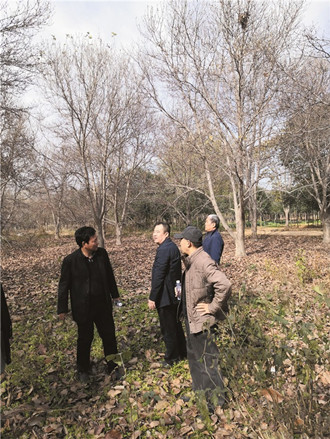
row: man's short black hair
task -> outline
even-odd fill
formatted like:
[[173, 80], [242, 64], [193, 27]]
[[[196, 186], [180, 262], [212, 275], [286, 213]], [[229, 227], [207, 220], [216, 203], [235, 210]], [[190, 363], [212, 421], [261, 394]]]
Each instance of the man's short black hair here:
[[76, 230], [75, 235], [76, 242], [80, 248], [82, 247], [82, 243], [84, 242], [88, 244], [90, 238], [96, 234], [96, 230], [92, 227], [86, 226], [84, 226]]
[[157, 222], [154, 224], [154, 228], [155, 227], [159, 225], [162, 225], [165, 233], [167, 232], [170, 236], [170, 230], [171, 230], [170, 226], [167, 222], [163, 222], [159, 221], [161, 222]]

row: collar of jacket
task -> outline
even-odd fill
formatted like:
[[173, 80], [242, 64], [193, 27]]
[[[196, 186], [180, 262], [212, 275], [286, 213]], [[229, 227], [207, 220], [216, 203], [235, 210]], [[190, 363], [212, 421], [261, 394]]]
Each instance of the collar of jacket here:
[[201, 246], [192, 254], [186, 258], [186, 269], [187, 269], [192, 265], [194, 261], [198, 256], [202, 251], [203, 253], [203, 247]]
[[212, 236], [217, 230], [218, 229], [213, 229], [215, 230], [210, 231], [205, 234], [205, 236]]
[[172, 240], [169, 238], [171, 237], [167, 237], [158, 247], [158, 248], [165, 244], [166, 243], [167, 243]]
[[[81, 257], [81, 258], [85, 259], [89, 259], [88, 257], [84, 255], [80, 247], [78, 250], [78, 251]], [[95, 257], [98, 253], [99, 247], [98, 247], [94, 254], [93, 254], [91, 258], [95, 258]]]

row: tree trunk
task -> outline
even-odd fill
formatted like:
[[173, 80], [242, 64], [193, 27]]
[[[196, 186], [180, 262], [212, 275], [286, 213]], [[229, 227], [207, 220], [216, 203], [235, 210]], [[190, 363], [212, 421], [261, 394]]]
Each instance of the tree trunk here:
[[252, 192], [249, 199], [249, 213], [251, 225], [251, 235], [253, 239], [257, 239], [257, 196], [256, 185], [252, 188]]
[[323, 243], [326, 244], [330, 244], [330, 208], [328, 208], [324, 213], [322, 216], [323, 234]]
[[243, 186], [242, 182], [239, 182], [239, 187], [237, 197], [238, 195], [238, 200], [234, 195], [235, 217], [236, 226], [235, 243], [235, 256], [238, 258], [246, 257], [245, 244], [245, 225], [244, 202], [244, 195]]
[[235, 208], [236, 225], [235, 246], [235, 256], [239, 258], [246, 257], [245, 245], [244, 241], [245, 231], [245, 226], [244, 222], [245, 220], [244, 215], [244, 211], [240, 205], [236, 210]]
[[116, 223], [116, 227], [115, 225], [116, 231], [116, 245], [121, 245], [122, 243], [121, 239], [122, 227], [117, 221]]
[[96, 226], [97, 236], [98, 234], [99, 247], [105, 248], [105, 239], [103, 225], [103, 220], [98, 218], [97, 220], [96, 218]]
[[290, 207], [288, 206], [284, 206], [283, 211], [284, 209], [285, 217], [285, 227], [289, 227], [289, 215]]
[[58, 217], [55, 223], [55, 238], [58, 239], [60, 238], [60, 221]]

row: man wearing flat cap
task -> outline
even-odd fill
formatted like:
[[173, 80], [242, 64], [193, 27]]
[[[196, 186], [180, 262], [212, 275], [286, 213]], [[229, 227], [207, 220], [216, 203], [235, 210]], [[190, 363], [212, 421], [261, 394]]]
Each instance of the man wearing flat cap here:
[[227, 301], [231, 293], [231, 283], [212, 258], [202, 248], [202, 232], [194, 226], [189, 226], [181, 233], [173, 236], [181, 240], [180, 244], [181, 252], [185, 257], [185, 269], [182, 279], [182, 296], [180, 310], [183, 314], [186, 327], [187, 354], [194, 392], [202, 392], [205, 396], [209, 411], [213, 412], [217, 406], [222, 406], [225, 401], [225, 394], [223, 381], [219, 365], [219, 351], [213, 337], [217, 321], [225, 319], [223, 311], [227, 308]]

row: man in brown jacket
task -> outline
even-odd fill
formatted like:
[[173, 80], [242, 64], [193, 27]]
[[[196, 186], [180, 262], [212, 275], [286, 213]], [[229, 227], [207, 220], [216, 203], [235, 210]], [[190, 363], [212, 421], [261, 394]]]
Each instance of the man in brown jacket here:
[[182, 297], [180, 306], [185, 320], [187, 340], [187, 354], [193, 385], [193, 389], [197, 392], [201, 391], [205, 396], [209, 410], [213, 412], [216, 406], [222, 406], [225, 401], [224, 385], [219, 365], [219, 351], [213, 337], [216, 322], [224, 318], [223, 310], [227, 307], [227, 301], [231, 293], [231, 283], [219, 269], [215, 261], [202, 249], [202, 232], [194, 226], [188, 226], [182, 233], [173, 236], [182, 240], [180, 246], [182, 254], [187, 256], [185, 260], [185, 269], [182, 280]]

